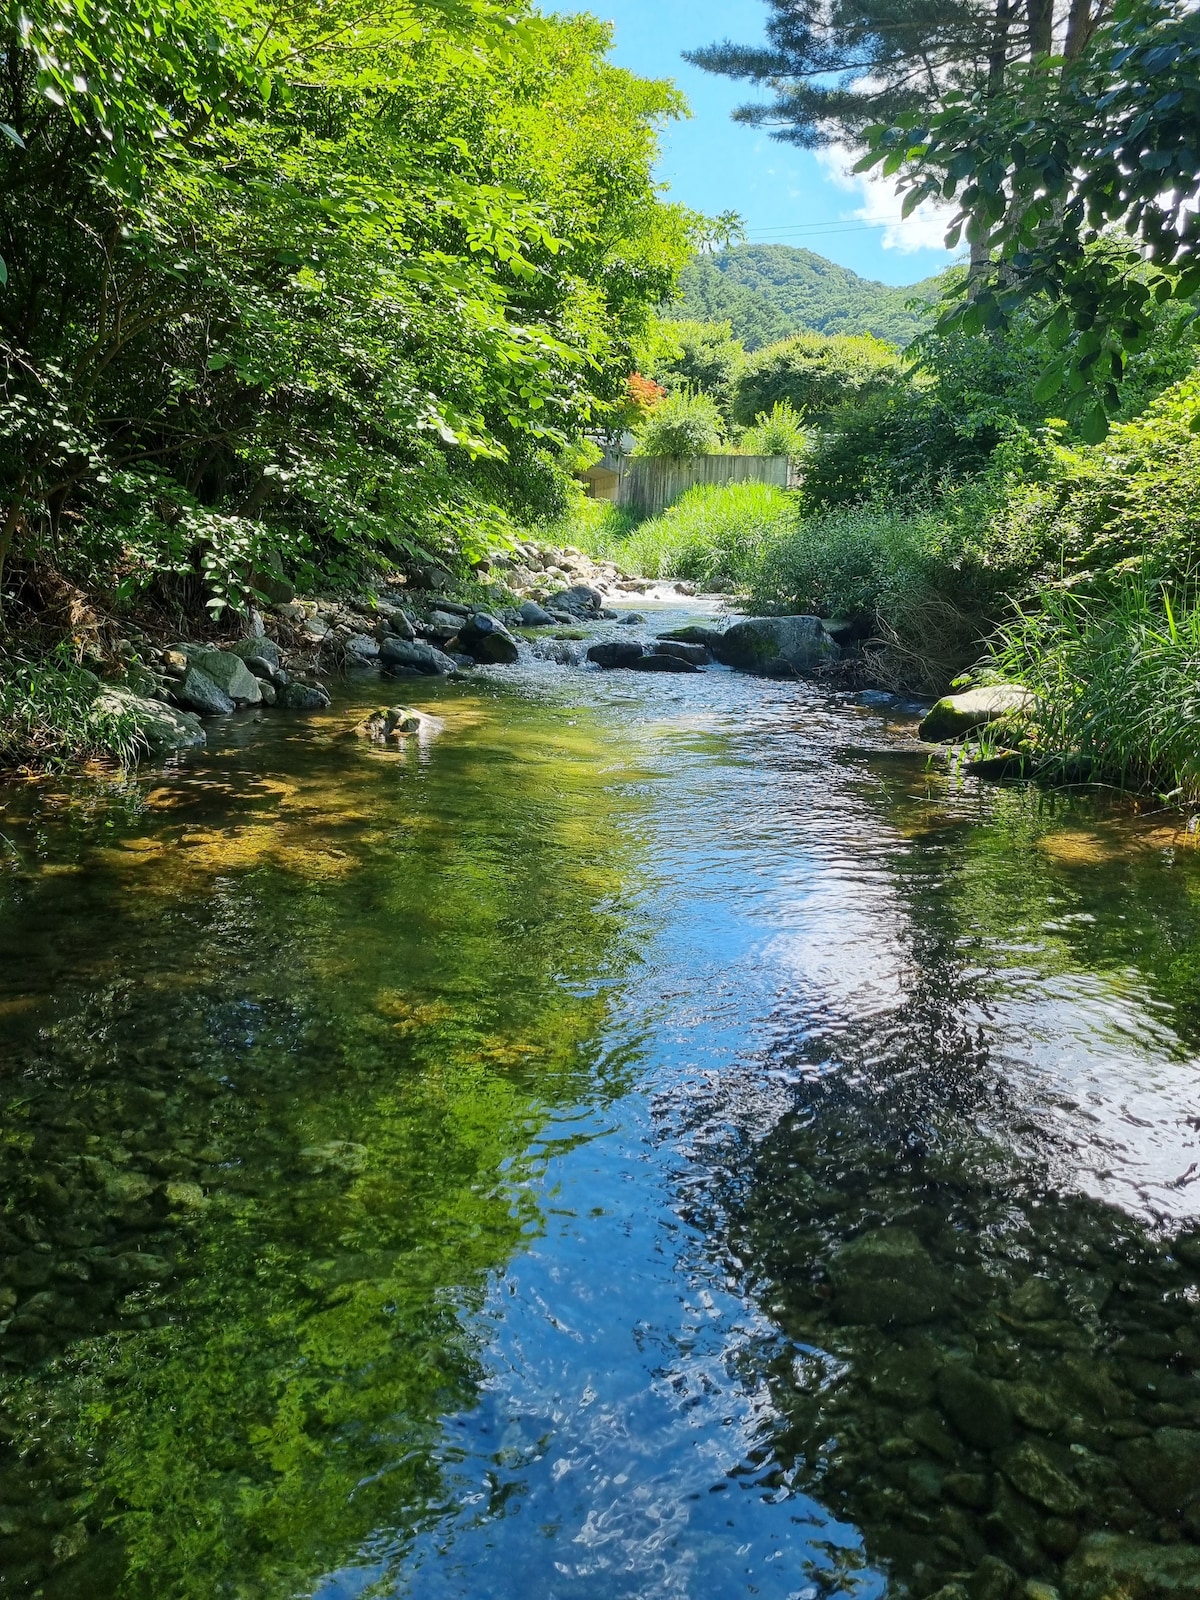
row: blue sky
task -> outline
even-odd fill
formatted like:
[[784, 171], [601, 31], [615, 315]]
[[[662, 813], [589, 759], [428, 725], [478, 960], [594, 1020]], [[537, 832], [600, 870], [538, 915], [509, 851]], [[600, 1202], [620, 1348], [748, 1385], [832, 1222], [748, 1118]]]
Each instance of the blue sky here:
[[546, 7], [566, 11], [588, 10], [616, 25], [613, 59], [644, 76], [672, 78], [687, 95], [694, 117], [667, 130], [658, 176], [670, 185], [672, 197], [709, 214], [735, 209], [746, 221], [749, 242], [799, 244], [867, 276], [894, 284], [912, 283], [941, 269], [952, 258], [936, 244], [945, 229], [939, 219], [918, 216], [899, 226], [899, 203], [890, 187], [844, 176], [845, 157], [801, 150], [771, 139], [766, 132], [732, 123], [731, 109], [753, 97], [753, 86], [706, 74], [680, 60], [680, 51], [728, 38], [744, 44], [762, 39], [767, 8], [762, 0], [577, 0], [577, 4]]

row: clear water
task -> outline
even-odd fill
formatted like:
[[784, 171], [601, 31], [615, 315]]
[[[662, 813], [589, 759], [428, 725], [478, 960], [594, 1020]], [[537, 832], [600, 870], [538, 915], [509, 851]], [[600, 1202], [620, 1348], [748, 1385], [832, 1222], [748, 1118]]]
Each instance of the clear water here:
[[217, 726], [209, 748], [135, 777], [9, 787], [0, 831], [0, 1594], [260, 1600], [666, 1600], [929, 1594], [949, 1583], [1001, 1600], [1032, 1579], [1072, 1588], [1072, 1553], [1101, 1529], [1200, 1564], [1200, 1509], [1185, 1468], [1200, 1440], [1200, 943], [1200, 856], [1176, 815], [992, 789], [925, 767], [905, 713], [713, 670], [697, 676], [604, 675], [530, 662], [462, 684], [403, 684], [408, 700], [445, 720], [442, 733], [401, 755], [364, 748], [344, 732], [389, 693], [369, 678], [343, 684], [329, 714], [303, 721], [248, 715]]

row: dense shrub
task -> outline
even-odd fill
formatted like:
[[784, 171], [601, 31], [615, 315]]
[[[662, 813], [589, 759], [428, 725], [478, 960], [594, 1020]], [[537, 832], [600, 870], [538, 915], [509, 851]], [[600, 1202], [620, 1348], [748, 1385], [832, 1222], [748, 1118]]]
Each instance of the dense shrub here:
[[798, 458], [805, 448], [807, 436], [799, 415], [787, 401], [776, 402], [770, 411], [757, 418], [754, 426], [747, 430], [740, 441], [740, 448], [745, 454]]
[[735, 381], [745, 362], [745, 351], [740, 341], [733, 337], [729, 323], [679, 320], [660, 323], [658, 332], [662, 347], [653, 367], [654, 377], [672, 391], [689, 390], [706, 394], [716, 403], [725, 422], [730, 420]]
[[896, 349], [869, 335], [829, 337], [815, 333], [797, 335], [765, 348], [749, 357], [737, 380], [733, 404], [733, 419], [741, 425], [752, 425], [759, 415], [769, 412], [775, 404], [784, 400], [811, 420], [849, 404], [859, 404], [899, 382], [904, 367]]
[[1039, 552], [1047, 574], [1060, 570], [1071, 582], [1087, 584], [1100, 575], [1140, 572], [1172, 582], [1189, 580], [1200, 561], [1200, 437], [1190, 426], [1200, 412], [1200, 379], [1191, 378], [1168, 389], [1135, 420], [1114, 426], [1102, 444], [1088, 447], [1053, 441], [1042, 452], [1041, 471], [1013, 481], [992, 525], [996, 548], [1021, 546]]
[[685, 391], [669, 395], [652, 410], [638, 428], [635, 454], [643, 456], [682, 458], [717, 453], [723, 444], [722, 416], [714, 401], [706, 395]]

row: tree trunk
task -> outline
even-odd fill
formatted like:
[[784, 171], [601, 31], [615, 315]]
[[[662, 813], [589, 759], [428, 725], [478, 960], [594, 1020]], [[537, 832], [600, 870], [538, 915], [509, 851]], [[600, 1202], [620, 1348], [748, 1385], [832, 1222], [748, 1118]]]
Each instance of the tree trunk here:
[[1030, 54], [1033, 59], [1049, 54], [1053, 47], [1053, 35], [1054, 7], [1053, 0], [1027, 0], [1027, 10]]

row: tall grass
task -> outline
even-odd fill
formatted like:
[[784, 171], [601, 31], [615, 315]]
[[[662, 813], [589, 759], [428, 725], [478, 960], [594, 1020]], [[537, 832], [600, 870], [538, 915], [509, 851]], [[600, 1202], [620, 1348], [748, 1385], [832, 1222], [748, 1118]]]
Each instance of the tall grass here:
[[1036, 697], [1034, 732], [1037, 745], [1063, 765], [1091, 764], [1099, 775], [1131, 788], [1156, 790], [1189, 801], [1200, 800], [1200, 594], [1195, 590], [1175, 595], [1141, 577], [1131, 577], [1105, 594], [1085, 595], [1048, 587], [1000, 633], [996, 655], [1004, 675], [1027, 684]]
[[97, 679], [69, 662], [34, 662], [0, 653], [0, 768], [53, 769], [90, 756], [108, 759], [124, 765], [133, 762], [145, 748], [136, 719], [126, 712], [113, 710], [97, 702]]
[[551, 537], [562, 537], [596, 557], [612, 559], [631, 575], [692, 581], [703, 587], [742, 591], [752, 583], [770, 544], [792, 531], [798, 514], [796, 497], [773, 485], [748, 482], [694, 487], [659, 516], [639, 522], [626, 510], [589, 501], [574, 521], [556, 526]]

